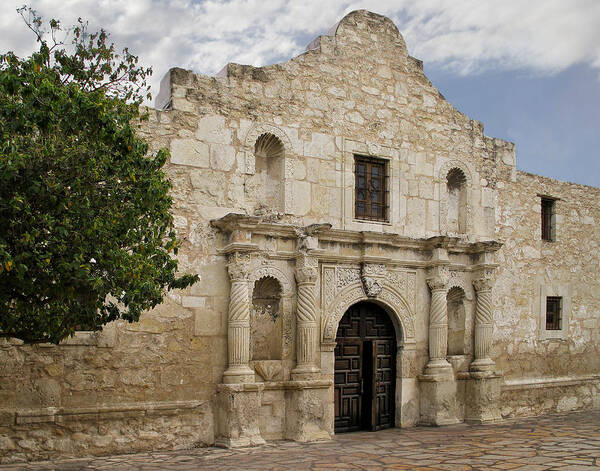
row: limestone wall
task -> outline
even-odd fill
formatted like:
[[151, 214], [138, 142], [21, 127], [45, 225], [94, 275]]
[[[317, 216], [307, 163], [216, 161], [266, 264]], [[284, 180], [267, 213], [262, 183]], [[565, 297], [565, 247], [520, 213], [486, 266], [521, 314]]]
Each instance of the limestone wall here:
[[[599, 405], [597, 391], [600, 380], [600, 253], [598, 249], [600, 245], [600, 189], [518, 172], [515, 181], [506, 181], [498, 194], [497, 235], [506, 242], [496, 257], [499, 264], [498, 279], [494, 289], [495, 307], [494, 356], [498, 367], [504, 371], [505, 378], [503, 415], [535, 414], [552, 410], [568, 410]], [[561, 296], [563, 301], [563, 331], [546, 331], [543, 311], [546, 296]], [[541, 199], [540, 195], [555, 198], [555, 225], [556, 241], [541, 241]]]

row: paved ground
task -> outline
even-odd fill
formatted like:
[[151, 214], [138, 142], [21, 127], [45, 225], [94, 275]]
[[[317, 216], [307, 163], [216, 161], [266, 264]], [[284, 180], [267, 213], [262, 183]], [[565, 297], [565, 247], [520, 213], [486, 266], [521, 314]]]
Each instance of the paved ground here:
[[364, 470], [372, 471], [395, 470], [512, 470], [531, 471], [554, 470], [571, 471], [600, 470], [600, 410], [591, 412], [564, 414], [506, 422], [495, 425], [474, 426], [462, 425], [434, 428], [393, 429], [374, 433], [366, 432], [338, 435], [333, 441], [309, 444], [281, 442], [259, 447], [232, 451], [213, 448], [171, 452], [162, 452], [15, 465], [0, 466], [0, 471], [67, 471], [84, 470], [151, 471], [163, 470], [174, 471], [286, 471], [290, 470], [335, 471]]

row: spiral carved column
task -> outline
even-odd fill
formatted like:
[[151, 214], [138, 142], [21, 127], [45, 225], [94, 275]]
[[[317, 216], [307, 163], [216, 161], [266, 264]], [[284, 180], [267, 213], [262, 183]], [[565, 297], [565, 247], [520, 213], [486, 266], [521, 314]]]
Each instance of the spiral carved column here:
[[294, 379], [309, 379], [319, 373], [320, 371], [316, 364], [317, 359], [318, 333], [315, 304], [316, 304], [315, 288], [317, 276], [317, 270], [318, 262], [316, 258], [301, 254], [296, 261], [297, 299], [297, 333], [296, 346], [297, 366], [292, 372]]
[[248, 280], [248, 269], [250, 258], [249, 254], [235, 253], [229, 256], [228, 270], [231, 281], [231, 286], [228, 319], [228, 368], [224, 374], [223, 383], [245, 383], [254, 381], [254, 371], [249, 368], [250, 336], [250, 304]]
[[446, 298], [447, 278], [443, 272], [427, 279], [431, 292], [430, 318], [429, 321], [429, 361], [426, 368], [425, 374], [435, 374], [446, 373], [451, 370], [451, 365], [446, 361], [447, 351], [448, 323], [447, 314], [447, 302]]
[[492, 340], [492, 294], [493, 280], [490, 276], [474, 280], [473, 284], [477, 293], [477, 299], [475, 319], [474, 350], [474, 360], [471, 364], [470, 370], [474, 371], [487, 371], [493, 369], [495, 362], [489, 357]]

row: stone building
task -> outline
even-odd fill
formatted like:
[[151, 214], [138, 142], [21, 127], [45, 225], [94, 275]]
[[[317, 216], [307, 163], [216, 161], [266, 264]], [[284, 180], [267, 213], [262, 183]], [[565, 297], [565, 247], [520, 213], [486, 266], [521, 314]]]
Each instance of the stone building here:
[[422, 62], [408, 55], [402, 35], [388, 18], [358, 10], [344, 17], [329, 33], [314, 40], [301, 55], [285, 63], [258, 68], [229, 63], [216, 78], [174, 68], [164, 78], [156, 109], [141, 131], [155, 149], [169, 147], [172, 155], [167, 171], [174, 185], [175, 223], [183, 242], [179, 257], [181, 270], [200, 274], [200, 282], [183, 292], [170, 292], [166, 302], [133, 324], [117, 321], [98, 333], [79, 332], [61, 345], [24, 346], [13, 340], [0, 343], [0, 461], [211, 445], [242, 446], [277, 439], [304, 441], [328, 439], [340, 431], [494, 421], [509, 417], [600, 407], [599, 313], [600, 309], [600, 189], [553, 180], [516, 170], [514, 144], [483, 135], [483, 125], [456, 111], [423, 75]]

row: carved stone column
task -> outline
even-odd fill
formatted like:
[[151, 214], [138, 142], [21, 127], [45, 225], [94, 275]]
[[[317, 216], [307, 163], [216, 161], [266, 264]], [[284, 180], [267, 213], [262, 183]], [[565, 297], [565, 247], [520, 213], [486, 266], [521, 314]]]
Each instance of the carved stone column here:
[[250, 259], [250, 254], [236, 252], [229, 256], [228, 265], [228, 270], [231, 281], [228, 321], [228, 369], [224, 372], [223, 383], [243, 383], [254, 382], [254, 371], [249, 368], [250, 336], [250, 302], [248, 280], [248, 271]]
[[494, 280], [491, 273], [485, 273], [484, 276], [473, 281], [473, 284], [477, 293], [477, 299], [475, 319], [474, 348], [474, 359], [470, 367], [471, 371], [489, 371], [493, 369], [495, 364], [489, 355], [492, 341], [492, 289]]
[[296, 261], [297, 299], [297, 330], [296, 343], [297, 365], [292, 372], [292, 377], [296, 380], [311, 379], [321, 371], [316, 364], [317, 356], [318, 332], [316, 314], [316, 299], [315, 288], [317, 276], [318, 262], [316, 258], [302, 253]]
[[447, 307], [446, 294], [449, 274], [446, 266], [437, 266], [431, 269], [427, 282], [431, 291], [431, 300], [429, 326], [429, 354], [430, 358], [423, 375], [419, 376], [420, 401], [420, 423], [430, 425], [446, 425], [460, 422], [461, 409], [457, 399], [458, 393], [458, 386], [455, 380], [452, 367], [446, 359], [448, 330]]
[[447, 353], [448, 322], [447, 315], [447, 304], [446, 295], [448, 279], [448, 274], [446, 268], [438, 267], [432, 272], [432, 276], [426, 280], [431, 291], [431, 299], [429, 325], [429, 361], [426, 367], [425, 374], [429, 375], [446, 374], [451, 372], [451, 366], [446, 359]]
[[492, 269], [484, 269], [473, 282], [477, 295], [477, 300], [475, 318], [474, 349], [474, 360], [470, 366], [470, 380], [466, 382], [465, 399], [465, 422], [483, 423], [498, 421], [501, 417], [499, 408], [502, 376], [494, 371], [495, 363], [490, 357], [490, 351], [492, 340], [492, 289], [494, 281]]

